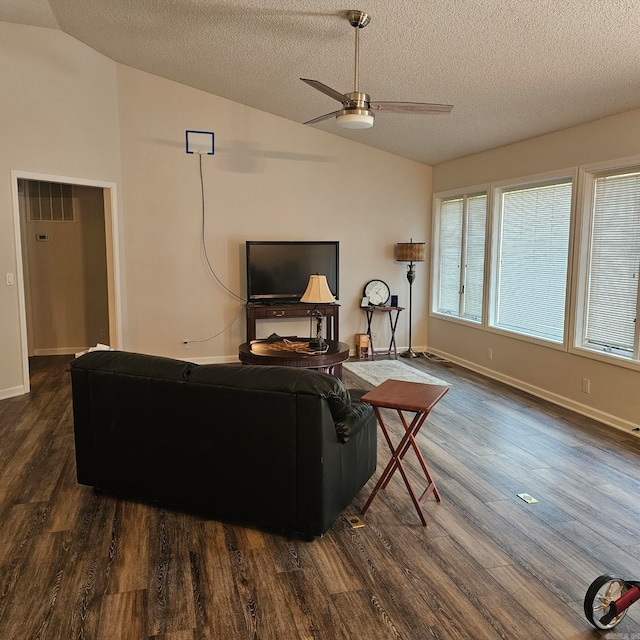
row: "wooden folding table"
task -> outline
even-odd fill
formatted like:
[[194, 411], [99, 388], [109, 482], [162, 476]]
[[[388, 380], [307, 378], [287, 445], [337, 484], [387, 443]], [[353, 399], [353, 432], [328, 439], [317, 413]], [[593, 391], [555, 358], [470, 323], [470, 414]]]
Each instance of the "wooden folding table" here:
[[[440, 498], [435, 482], [414, 439], [422, 427], [430, 411], [435, 405], [448, 391], [448, 386], [437, 385], [395, 380], [387, 380], [363, 396], [362, 401], [372, 405], [390, 450], [391, 458], [368, 499], [361, 513], [365, 514], [378, 491], [385, 488], [396, 471], [399, 470], [422, 523], [426, 527], [426, 521], [421, 507], [432, 492], [438, 502]], [[411, 446], [417, 457], [428, 484], [418, 499], [415, 494], [403, 465], [403, 458]], [[381, 408], [396, 409], [405, 431], [398, 444], [394, 446], [388, 427], [383, 420]], [[414, 413], [413, 418], [407, 417], [407, 413]]]

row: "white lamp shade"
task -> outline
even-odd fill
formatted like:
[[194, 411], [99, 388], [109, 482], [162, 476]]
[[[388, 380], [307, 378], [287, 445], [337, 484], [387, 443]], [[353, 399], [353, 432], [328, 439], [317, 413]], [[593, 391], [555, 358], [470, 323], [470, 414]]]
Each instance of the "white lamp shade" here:
[[301, 299], [301, 303], [310, 303], [315, 304], [335, 302], [335, 298], [331, 292], [325, 275], [314, 274], [310, 276], [307, 287]]
[[374, 118], [373, 114], [357, 113], [350, 114], [339, 114], [335, 117], [337, 122], [340, 127], [350, 129], [363, 129], [372, 127], [374, 123]]

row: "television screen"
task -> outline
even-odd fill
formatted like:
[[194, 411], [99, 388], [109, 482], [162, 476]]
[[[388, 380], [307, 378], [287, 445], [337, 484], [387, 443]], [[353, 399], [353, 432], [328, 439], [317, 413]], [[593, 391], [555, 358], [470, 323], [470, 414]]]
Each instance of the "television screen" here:
[[255, 302], [298, 302], [306, 289], [310, 274], [325, 274], [330, 289], [337, 300], [339, 292], [339, 241], [300, 242], [282, 241], [246, 241], [247, 277], [247, 300]]

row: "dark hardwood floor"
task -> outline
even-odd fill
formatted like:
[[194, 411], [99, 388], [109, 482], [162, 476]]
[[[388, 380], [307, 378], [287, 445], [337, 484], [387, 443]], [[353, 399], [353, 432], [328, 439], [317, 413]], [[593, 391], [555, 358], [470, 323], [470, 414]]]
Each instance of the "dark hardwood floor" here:
[[[563, 640], [606, 637], [610, 640], [640, 640], [640, 603], [633, 606], [618, 628], [605, 634], [592, 629], [581, 612], [585, 591], [593, 579], [606, 572], [640, 580], [640, 440], [455, 367], [421, 359], [410, 363], [452, 383], [451, 390], [433, 410], [418, 440], [443, 496], [440, 504], [430, 498], [425, 507], [429, 526], [422, 527], [399, 476], [374, 500], [361, 529], [350, 529], [345, 517], [359, 512], [389, 456], [380, 437], [378, 472], [325, 537], [310, 543], [95, 493], [76, 483], [68, 357], [34, 358], [31, 394], [0, 402], [0, 639], [172, 640], [233, 639], [454, 639]], [[529, 506], [515, 496], [525, 491], [540, 501]], [[370, 388], [345, 370], [346, 384]], [[410, 453], [405, 458], [417, 483], [420, 478]]]

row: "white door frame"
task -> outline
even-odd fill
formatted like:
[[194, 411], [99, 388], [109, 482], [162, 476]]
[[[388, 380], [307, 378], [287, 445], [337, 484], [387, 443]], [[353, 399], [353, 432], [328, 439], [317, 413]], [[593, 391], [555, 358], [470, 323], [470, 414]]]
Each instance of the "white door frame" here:
[[18, 288], [20, 335], [21, 342], [23, 385], [25, 394], [30, 391], [28, 353], [25, 288], [25, 268], [22, 247], [22, 233], [20, 219], [18, 187], [18, 180], [22, 179], [87, 186], [102, 188], [104, 196], [108, 291], [109, 311], [109, 328], [111, 347], [122, 348], [122, 303], [120, 235], [119, 214], [117, 203], [117, 183], [15, 170], [11, 170], [14, 223], [14, 234], [17, 269], [16, 279]]

